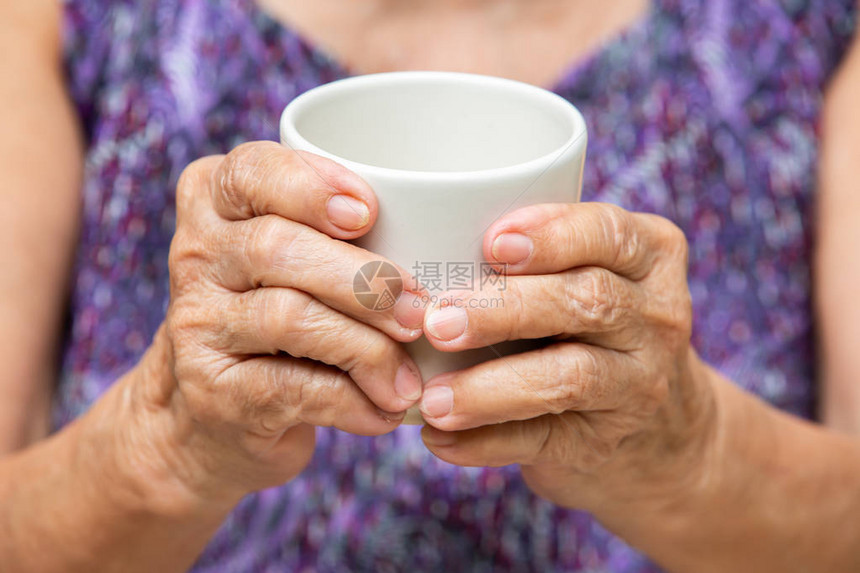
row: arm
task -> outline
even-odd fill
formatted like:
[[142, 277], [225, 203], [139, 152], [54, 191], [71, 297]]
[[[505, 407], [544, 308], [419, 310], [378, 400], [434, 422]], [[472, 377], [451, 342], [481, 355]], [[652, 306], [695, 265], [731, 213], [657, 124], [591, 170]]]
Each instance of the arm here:
[[[818, 571], [849, 572], [860, 569], [860, 441], [778, 412], [712, 373], [722, 419], [718, 423], [719, 433], [709, 463], [715, 467], [686, 500], [680, 497], [666, 507], [645, 509], [642, 520], [625, 520], [620, 506], [607, 512], [606, 523], [676, 571]], [[857, 39], [827, 91], [823, 110], [818, 202], [817, 241], [814, 280], [822, 362], [820, 416], [826, 426], [860, 435], [860, 256], [856, 250], [860, 242], [860, 105], [860, 43]]]
[[[527, 208], [503, 216], [485, 235], [485, 258], [493, 261], [498, 233], [513, 230], [533, 238], [532, 256], [517, 266], [507, 259], [508, 285], [504, 296], [514, 300], [493, 307], [469, 304], [453, 305], [468, 310], [465, 333], [452, 341], [434, 338], [430, 323], [436, 309], [429, 309], [425, 331], [436, 348], [459, 350], [520, 336], [573, 335], [587, 345], [550, 347], [528, 358], [511, 357], [426, 382], [424, 400], [433, 405], [437, 386], [451, 387], [444, 413], [434, 418], [425, 403], [424, 441], [437, 456], [449, 462], [469, 466], [521, 464], [524, 479], [535, 492], [560, 505], [592, 512], [605, 526], [670, 570], [679, 573], [773, 573], [821, 571], [843, 573], [860, 572], [860, 439], [785, 414], [738, 388], [701, 362], [689, 348], [690, 316], [683, 316], [686, 261], [660, 254], [683, 251], [684, 238], [649, 219], [586, 203], [570, 207], [544, 206], [545, 214]], [[824, 412], [829, 423], [856, 432], [860, 425], [860, 233], [860, 44], [856, 45], [826, 95], [821, 168], [822, 205], [816, 287], [825, 343], [828, 384]], [[627, 257], [658, 257], [651, 279], [638, 277], [619, 263], [619, 253]], [[546, 293], [565, 293], [548, 304]], [[675, 312], [660, 309], [668, 299]], [[637, 358], [632, 369], [623, 354]], [[530, 276], [546, 274], [543, 285]], [[624, 318], [633, 307], [637, 320]], [[604, 270], [625, 275], [621, 281]], [[613, 244], [619, 233], [627, 242]], [[631, 290], [631, 279], [642, 288]], [[595, 266], [602, 272], [579, 269]]]
[[[710, 375], [718, 406], [714, 434], [700, 456], [692, 454], [688, 457], [695, 465], [670, 468], [653, 484], [669, 484], [668, 488], [655, 487], [659, 495], [631, 497], [621, 488], [596, 502], [596, 514], [603, 524], [674, 573], [779, 573], [821, 571], [836, 573], [854, 573], [860, 569], [860, 442], [777, 411], [711, 371]], [[698, 477], [694, 482], [670, 491], [684, 474]]]
[[274, 143], [249, 144], [226, 157], [206, 158], [187, 168], [176, 191], [180, 216], [171, 249], [171, 304], [165, 322], [141, 361], [77, 420], [46, 440], [51, 366], [74, 238], [82, 152], [80, 135], [61, 80], [58, 45], [58, 1], [0, 2], [0, 169], [4, 184], [0, 231], [0, 345], [4, 368], [0, 381], [0, 559], [3, 572], [182, 572], [192, 564], [230, 510], [246, 493], [288, 482], [311, 460], [315, 425], [332, 425], [351, 433], [374, 435], [391, 431], [418, 397], [396, 396], [395, 388], [421, 392], [416, 370], [397, 341], [415, 340], [421, 321], [412, 311], [379, 313], [362, 307], [352, 293], [353, 266], [379, 258], [343, 241], [369, 231], [377, 211], [372, 189], [329, 160], [297, 155]]
[[[721, 418], [713, 452], [709, 457], [711, 470], [688, 497], [679, 496], [663, 507], [642, 507], [641, 519], [629, 520], [637, 511], [608, 502], [604, 522], [673, 570], [681, 572], [805, 571], [852, 572], [860, 568], [860, 441], [778, 412], [712, 373]], [[820, 414], [823, 424], [858, 436], [860, 432], [860, 253], [860, 127], [860, 40], [856, 41], [826, 93], [823, 111], [818, 199], [817, 250], [814, 271], [814, 285], [822, 361]]]
[[855, 44], [828, 91], [822, 124], [822, 142], [819, 184], [815, 286], [822, 364], [820, 415], [823, 423], [840, 430], [860, 434], [860, 308], [860, 256], [857, 251], [860, 239], [860, 127], [860, 42], [855, 40]]
[[0, 361], [4, 366], [0, 382], [0, 453], [14, 450], [45, 436], [49, 427], [49, 406], [52, 381], [56, 376], [56, 344], [75, 239], [82, 158], [80, 134], [61, 79], [59, 40], [59, 2], [48, 1], [4, 2], [0, 8], [0, 123], [0, 171], [3, 183], [0, 195], [0, 291]]
[[[430, 451], [447, 462], [469, 466], [520, 464], [523, 477], [532, 490], [560, 506], [590, 511], [602, 524], [670, 570], [679, 573], [770, 573], [805, 572], [852, 573], [860, 570], [860, 441], [785, 414], [736, 387], [702, 362], [690, 347], [691, 312], [686, 281], [686, 242], [681, 232], [659, 216], [627, 213], [608, 205], [585, 203], [575, 205], [555, 204], [527, 207], [504, 216], [486, 231], [485, 257], [509, 264], [506, 289], [446, 294], [428, 310], [424, 331], [436, 348], [461, 350], [518, 338], [550, 336], [559, 341], [541, 349], [507, 357], [427, 380], [421, 404], [427, 425], [421, 432]], [[460, 334], [434, 333], [434, 317], [453, 308], [466, 315]], [[503, 236], [513, 231], [529, 237], [534, 245], [523, 263], [521, 248], [505, 254]], [[501, 297], [499, 304], [484, 304], [489, 297]]]
[[[377, 435], [394, 430], [422, 390], [416, 367], [399, 343], [418, 338], [423, 310], [412, 308], [412, 294], [382, 313], [363, 307], [351, 291], [355, 269], [379, 257], [334, 237], [355, 238], [370, 229], [377, 207], [368, 185], [330, 160], [292, 152], [274, 142], [245, 144], [225, 157], [204, 158], [187, 167], [177, 187], [177, 230], [170, 249], [171, 300], [166, 318], [143, 359], [83, 416], [59, 433], [0, 462], [0, 559], [6, 572], [183, 571], [191, 564], [232, 507], [247, 493], [281, 484], [295, 477], [312, 458], [316, 426], [331, 426], [358, 435]], [[404, 285], [415, 281], [401, 269]]]
[[[86, 417], [47, 441], [51, 389], [56, 376], [57, 341], [78, 225], [79, 191], [83, 159], [80, 129], [63, 84], [60, 57], [60, 1], [0, 2], [0, 171], [3, 183], [0, 206], [0, 311], [0, 442], [0, 475], [0, 559], [4, 571], [132, 570], [116, 564], [134, 563], [143, 570], [178, 570], [187, 567], [229, 510], [229, 503], [194, 504], [193, 497], [159, 486], [160, 504], [153, 504], [154, 491], [141, 487], [139, 477], [121, 469], [119, 442], [116, 427], [134, 431], [127, 423], [133, 417], [120, 391], [142, 378], [141, 372], [132, 373]], [[163, 483], [161, 476], [149, 475], [152, 484]]]
[[[519, 465], [530, 489], [560, 506], [588, 510], [606, 527], [674, 573], [770, 573], [805, 572], [852, 573], [860, 569], [860, 441], [781, 412], [729, 382], [702, 362], [690, 347], [691, 311], [686, 281], [686, 242], [682, 233], [664, 218], [628, 213], [609, 205], [582, 203], [577, 205], [551, 204], [514, 210], [492, 225], [485, 236], [485, 257], [509, 264], [505, 291], [443, 294], [427, 313], [424, 332], [437, 349], [461, 350], [518, 338], [553, 336], [556, 344], [431, 378], [426, 383], [421, 407], [428, 425], [421, 432], [432, 453], [450, 463], [469, 466]], [[456, 337], [434, 334], [434, 317], [450, 308], [467, 315]], [[505, 254], [503, 237], [512, 231], [531, 238], [531, 254], [521, 263], [522, 249]], [[499, 304], [484, 304], [489, 297], [501, 297]]]
[[186, 474], [178, 469], [183, 456], [170, 457], [163, 452], [182, 452], [175, 439], [175, 427], [158, 408], [141, 406], [148, 388], [171, 377], [166, 368], [166, 343], [160, 334], [141, 363], [102, 397], [86, 415], [55, 435], [0, 460], [0, 558], [5, 572], [83, 573], [92, 571], [126, 573], [161, 571], [167, 573], [187, 570], [242, 494], [234, 491], [231, 495], [199, 496], [182, 478]]

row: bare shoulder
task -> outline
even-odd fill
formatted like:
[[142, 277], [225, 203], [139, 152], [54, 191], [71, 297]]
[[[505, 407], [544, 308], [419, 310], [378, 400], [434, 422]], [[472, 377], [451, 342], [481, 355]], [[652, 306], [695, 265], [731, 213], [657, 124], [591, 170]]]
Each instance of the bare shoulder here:
[[62, 10], [62, 0], [18, 0], [12, 1], [0, 2], [0, 54], [5, 54], [4, 61], [8, 58], [20, 59], [58, 57], [60, 48], [60, 26]]
[[[856, 162], [853, 157], [855, 145], [844, 145], [849, 141], [855, 143], [860, 135], [860, 108], [856, 104], [860, 96], [860, 35], [856, 30], [853, 40], [835, 73], [826, 87], [822, 121], [823, 135], [822, 142], [825, 152], [822, 167], [836, 169], [843, 175], [842, 170], [847, 169], [853, 172], [856, 168]], [[830, 193], [840, 192], [841, 188], [849, 186], [835, 185], [825, 189]], [[850, 150], [852, 158], [842, 157]], [[828, 175], [825, 170], [824, 176]]]
[[855, 31], [853, 43], [826, 89], [821, 121], [820, 162], [818, 168], [818, 187], [816, 213], [816, 250], [814, 260], [815, 302], [820, 359], [819, 386], [819, 416], [827, 425], [860, 435], [860, 380], [857, 375], [860, 370], [860, 355], [856, 352], [860, 341], [860, 300], [856, 295], [860, 279], [860, 259], [856, 255], [856, 246], [860, 240], [860, 194], [856, 183], [860, 178], [860, 164], [857, 160], [857, 150], [860, 146], [860, 56], [860, 38]]
[[48, 433], [51, 390], [54, 386], [54, 367], [65, 300], [65, 288], [75, 248], [83, 157], [83, 140], [76, 111], [68, 96], [61, 61], [61, 0], [0, 0], [0, 126], [0, 176], [3, 182], [0, 205], [0, 275], [0, 362], [5, 370], [0, 378], [0, 455], [40, 439]]

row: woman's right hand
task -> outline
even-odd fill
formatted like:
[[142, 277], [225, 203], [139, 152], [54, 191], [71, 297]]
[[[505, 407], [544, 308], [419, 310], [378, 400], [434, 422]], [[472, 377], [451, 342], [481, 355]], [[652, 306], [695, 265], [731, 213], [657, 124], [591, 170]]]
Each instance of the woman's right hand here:
[[416, 366], [400, 344], [420, 337], [423, 315], [414, 278], [400, 268], [405, 290], [393, 307], [383, 312], [363, 307], [353, 293], [353, 278], [363, 264], [384, 259], [345, 241], [369, 232], [378, 210], [371, 188], [355, 174], [326, 158], [289, 150], [273, 142], [246, 143], [227, 155], [201, 159], [185, 169], [177, 189], [177, 227], [170, 252], [171, 299], [166, 319], [154, 342], [162, 351], [150, 351], [140, 367], [160, 381], [147, 392], [149, 402], [162, 405], [175, 436], [169, 441], [182, 451], [168, 453], [186, 482], [215, 496], [227, 493], [243, 494], [292, 479], [308, 464], [314, 448], [314, 426], [332, 426], [353, 434], [376, 435], [391, 431], [401, 422], [404, 412], [420, 398], [422, 386]]

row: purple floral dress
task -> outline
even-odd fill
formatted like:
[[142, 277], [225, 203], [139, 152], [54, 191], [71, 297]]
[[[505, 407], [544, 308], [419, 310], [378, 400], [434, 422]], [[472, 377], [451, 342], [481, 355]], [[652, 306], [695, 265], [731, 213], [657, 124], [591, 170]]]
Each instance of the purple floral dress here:
[[[811, 219], [822, 90], [844, 53], [854, 31], [853, 0], [655, 0], [648, 15], [570, 69], [553, 89], [582, 109], [591, 133], [583, 197], [665, 215], [683, 228], [691, 244], [690, 286], [695, 308], [694, 344], [703, 358], [743, 386], [779, 407], [803, 416], [812, 413], [814, 366], [810, 288]], [[278, 113], [295, 95], [349, 73], [322, 52], [260, 11], [251, 0], [64, 0], [64, 55], [69, 88], [88, 139], [82, 200], [83, 230], [78, 247], [62, 367], [54, 408], [56, 428], [78, 416], [138, 360], [164, 316], [168, 297], [167, 255], [175, 220], [174, 187], [183, 167], [199, 156], [225, 152], [244, 141], [277, 138]], [[425, 450], [413, 426], [374, 439], [320, 428], [317, 452], [309, 468], [289, 484], [248, 496], [228, 518], [194, 567], [199, 572], [367, 571], [379, 573], [405, 571], [532, 571], [645, 572], [659, 569], [584, 513], [560, 509], [528, 493], [515, 468], [465, 469], [442, 463]]]

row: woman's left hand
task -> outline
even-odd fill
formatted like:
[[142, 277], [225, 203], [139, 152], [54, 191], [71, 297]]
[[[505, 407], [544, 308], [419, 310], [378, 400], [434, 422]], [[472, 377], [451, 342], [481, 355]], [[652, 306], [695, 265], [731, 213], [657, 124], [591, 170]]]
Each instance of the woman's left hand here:
[[671, 495], [683, 482], [703, 479], [710, 439], [715, 429], [714, 395], [709, 372], [690, 347], [691, 303], [687, 282], [687, 244], [682, 231], [661, 216], [632, 213], [604, 203], [538, 205], [517, 210], [494, 223], [485, 234], [483, 247], [486, 260], [506, 264], [507, 283], [502, 291], [493, 285], [475, 292], [449, 292], [427, 311], [423, 330], [434, 347], [447, 352], [482, 347], [508, 340], [552, 337], [552, 344], [541, 349], [503, 357], [460, 371], [438, 376], [426, 382], [421, 408], [428, 425], [422, 430], [425, 443], [437, 457], [460, 466], [497, 466], [520, 463], [525, 480], [535, 492], [562, 506], [594, 510], [606, 496]]

